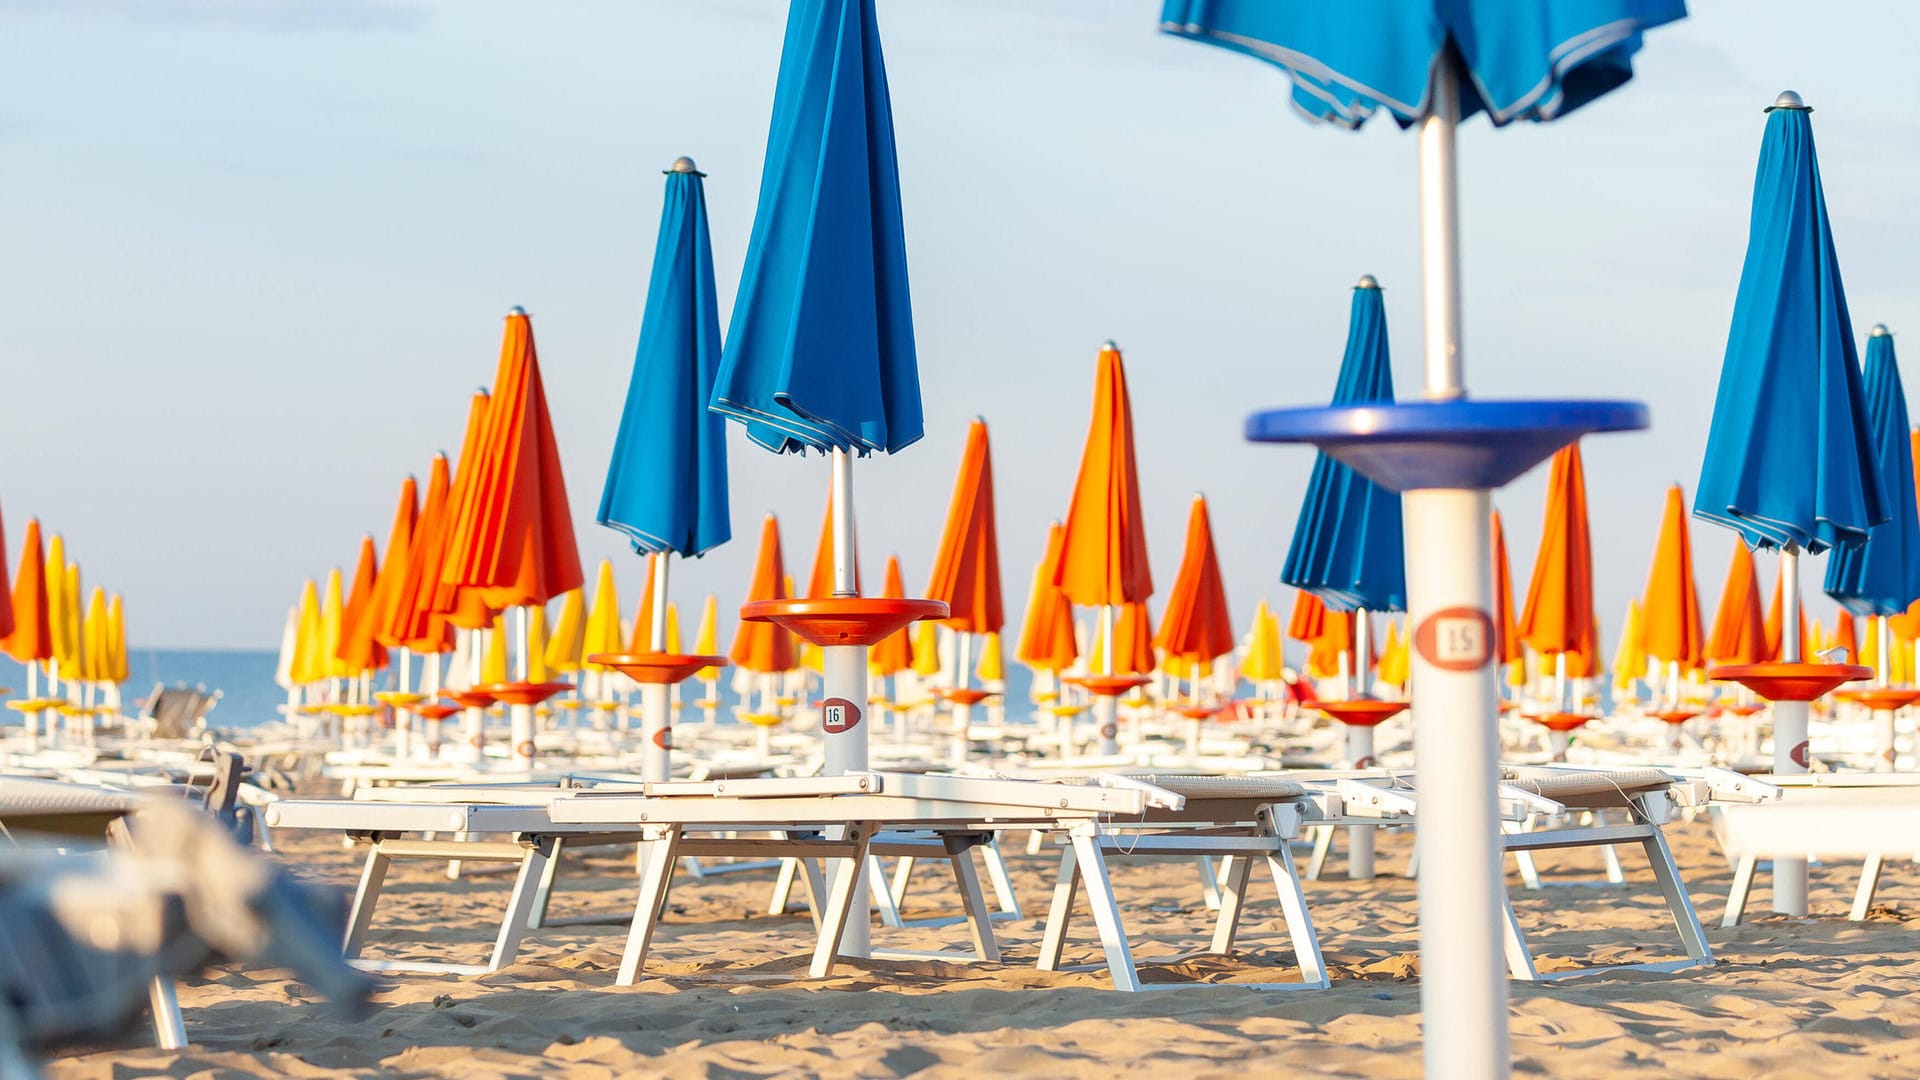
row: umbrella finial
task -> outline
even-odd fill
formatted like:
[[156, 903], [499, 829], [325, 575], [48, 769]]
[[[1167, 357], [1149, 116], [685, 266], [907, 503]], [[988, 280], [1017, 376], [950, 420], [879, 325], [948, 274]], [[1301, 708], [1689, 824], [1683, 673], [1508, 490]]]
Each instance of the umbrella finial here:
[[1363, 274], [1359, 279], [1355, 287], [1358, 289], [1369, 289], [1377, 290], [1382, 289], [1375, 277], [1370, 274]]
[[1783, 90], [1778, 96], [1773, 104], [1765, 111], [1770, 112], [1776, 109], [1788, 109], [1811, 112], [1811, 107], [1806, 105], [1798, 92], [1791, 90]]
[[1114, 339], [1106, 339], [1101, 347], [1102, 351], [1109, 351], [1119, 352], [1119, 347]]
[[527, 313], [523, 306], [515, 305], [508, 310], [508, 317], [520, 316], [523, 317], [527, 315]]
[[1870, 336], [1877, 337], [1890, 336], [1891, 332], [1884, 323], [1876, 323], [1871, 329]]
[[698, 177], [703, 177], [707, 175], [698, 169], [693, 159], [688, 156], [682, 155], [675, 160], [665, 172], [669, 174], [678, 173], [688, 173]]

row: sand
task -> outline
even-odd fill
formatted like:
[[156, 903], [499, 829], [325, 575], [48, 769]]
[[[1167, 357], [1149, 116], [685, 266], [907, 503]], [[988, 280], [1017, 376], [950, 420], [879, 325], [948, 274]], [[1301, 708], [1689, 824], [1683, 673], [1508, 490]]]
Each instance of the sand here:
[[[1208, 923], [1191, 862], [1141, 860], [1114, 873], [1148, 981], [1180, 976], [1216, 984], [1175, 993], [1113, 994], [1100, 973], [1050, 974], [1033, 970], [1054, 859], [1008, 851], [1027, 919], [999, 923], [1006, 965], [870, 962], [821, 983], [804, 979], [812, 931], [805, 915], [764, 916], [768, 871], [678, 883], [645, 980], [631, 988], [612, 988], [624, 927], [569, 925], [535, 932], [512, 967], [486, 977], [395, 977], [364, 1021], [338, 1019], [283, 973], [235, 966], [181, 987], [192, 1046], [181, 1053], [153, 1050], [143, 1030], [121, 1044], [75, 1051], [50, 1063], [53, 1077], [601, 1077], [922, 1076], [1207, 1077], [1281, 1074], [1382, 1079], [1420, 1075], [1414, 883], [1402, 876], [1409, 837], [1382, 836], [1382, 876], [1366, 884], [1331, 879], [1306, 886], [1335, 983], [1329, 992], [1259, 992], [1232, 983], [1266, 981], [1290, 953], [1272, 890], [1256, 887], [1237, 956], [1155, 966], [1150, 961], [1201, 948]], [[1844, 921], [1858, 865], [1815, 866], [1811, 920], [1764, 916], [1731, 931], [1717, 928], [1730, 875], [1704, 823], [1674, 824], [1668, 831], [1719, 964], [1675, 974], [1623, 973], [1513, 987], [1512, 1025], [1516, 1074], [1564, 1077], [1920, 1077], [1920, 869], [1890, 864], [1870, 920]], [[1628, 885], [1601, 885], [1598, 854], [1574, 850], [1539, 856], [1550, 887], [1534, 893], [1509, 880], [1542, 969], [1679, 957], [1679, 945], [1641, 857], [1627, 852]], [[400, 863], [392, 873], [368, 955], [480, 961], [486, 954], [508, 879], [489, 875], [450, 881], [428, 865]], [[630, 860], [575, 855], [555, 916], [628, 906]], [[357, 854], [318, 834], [287, 834], [282, 857], [310, 877], [346, 886], [355, 878]], [[959, 946], [963, 928], [874, 929], [876, 943], [916, 950]], [[906, 916], [948, 914], [931, 867]], [[1080, 923], [1068, 956], [1081, 962], [1097, 958], [1090, 926]], [[1749, 911], [1767, 910], [1764, 880]]]

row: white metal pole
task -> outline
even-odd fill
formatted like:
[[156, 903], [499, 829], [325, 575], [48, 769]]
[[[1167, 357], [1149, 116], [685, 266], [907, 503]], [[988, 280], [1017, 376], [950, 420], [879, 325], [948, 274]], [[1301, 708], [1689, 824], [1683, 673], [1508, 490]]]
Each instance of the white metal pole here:
[[[1807, 773], [1808, 748], [1809, 702], [1773, 702], [1774, 748], [1773, 763], [1776, 774]], [[1783, 598], [1781, 633], [1781, 659], [1789, 664], [1803, 662], [1799, 630], [1801, 607], [1798, 550], [1793, 544], [1782, 549], [1780, 568]], [[1773, 862], [1773, 909], [1775, 913], [1804, 917], [1807, 911], [1808, 868], [1805, 857], [1776, 852]]]
[[[1476, 653], [1484, 662], [1469, 670], [1438, 666], [1417, 647], [1413, 657], [1415, 748], [1423, 791], [1422, 818], [1416, 839], [1421, 866], [1418, 882], [1421, 984], [1425, 1073], [1430, 1077], [1502, 1079], [1510, 1075], [1507, 995], [1501, 927], [1505, 885], [1497, 809], [1497, 679], [1486, 628], [1491, 625], [1490, 499], [1486, 491], [1415, 490], [1403, 496], [1410, 622], [1417, 637], [1424, 619], [1446, 608], [1467, 607], [1479, 617], [1435, 626], [1459, 652]], [[1455, 134], [1459, 116], [1457, 70], [1445, 61], [1436, 69], [1431, 110], [1419, 128], [1420, 213], [1426, 399], [1451, 400], [1463, 395], [1458, 209], [1456, 189]]]
[[[865, 645], [822, 646], [824, 692], [829, 704], [823, 711], [824, 771], [830, 775], [863, 772], [869, 768], [868, 725], [863, 722], [868, 708], [868, 649]], [[842, 448], [832, 450], [833, 593], [836, 598], [857, 597], [853, 468], [853, 454]], [[853, 891], [853, 903], [842, 942], [841, 955], [863, 959], [870, 954], [869, 900], [863, 865]]]
[[[965, 762], [971, 746], [971, 705], [957, 698], [952, 701], [955, 735], [955, 743], [952, 749], [952, 760], [957, 764]], [[958, 634], [955, 680], [955, 688], [963, 692], [970, 688], [970, 672], [972, 664], [972, 634], [963, 631]]]
[[[441, 691], [441, 655], [436, 653], [426, 655], [426, 668], [423, 693], [428, 697], [429, 703], [437, 704]], [[425, 731], [427, 758], [435, 759], [439, 757], [443, 740], [443, 720], [429, 720]]]
[[[508, 706], [513, 767], [522, 771], [531, 771], [535, 755], [534, 728], [534, 706], [527, 704], [511, 704]], [[530, 664], [530, 610], [524, 605], [514, 609], [514, 648], [516, 663], [514, 670], [518, 681], [524, 683], [529, 682]]]
[[[641, 686], [643, 737], [643, 777], [649, 781], [664, 781], [670, 779], [672, 738], [671, 727], [671, 687], [667, 684], [646, 683]], [[670, 553], [662, 552], [652, 562], [652, 611], [637, 614], [649, 620], [651, 652], [664, 653], [666, 649], [667, 600]]]

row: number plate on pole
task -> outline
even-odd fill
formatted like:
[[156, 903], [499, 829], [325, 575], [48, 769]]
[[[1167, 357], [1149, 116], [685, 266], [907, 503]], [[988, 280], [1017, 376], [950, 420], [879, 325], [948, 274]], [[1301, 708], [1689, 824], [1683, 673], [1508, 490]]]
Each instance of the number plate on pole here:
[[1413, 637], [1414, 647], [1426, 662], [1444, 670], [1462, 672], [1478, 670], [1486, 666], [1491, 659], [1494, 631], [1492, 620], [1486, 612], [1472, 607], [1452, 607], [1433, 612], [1418, 624]]

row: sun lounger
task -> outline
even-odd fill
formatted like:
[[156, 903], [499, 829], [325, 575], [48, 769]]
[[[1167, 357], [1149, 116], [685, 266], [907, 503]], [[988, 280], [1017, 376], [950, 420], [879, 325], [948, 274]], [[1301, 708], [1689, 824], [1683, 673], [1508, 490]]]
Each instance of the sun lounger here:
[[1868, 915], [1885, 857], [1910, 858], [1920, 851], [1920, 774], [1862, 772], [1756, 776], [1748, 778], [1757, 788], [1778, 792], [1778, 799], [1715, 807], [1714, 828], [1726, 855], [1736, 866], [1722, 927], [1741, 924], [1760, 861], [1780, 854], [1792, 856], [1802, 853], [1821, 859], [1862, 858], [1864, 863], [1848, 918], [1858, 922]]
[[[643, 969], [675, 859], [685, 853], [755, 853], [831, 860], [835, 869], [809, 971], [816, 979], [832, 973], [853, 901], [858, 869], [879, 844], [919, 844], [919, 851], [943, 850], [953, 867], [978, 959], [998, 960], [990, 916], [966, 850], [1000, 829], [1036, 829], [1065, 834], [1066, 844], [1041, 959], [1042, 968], [1058, 969], [1077, 890], [1084, 883], [1115, 989], [1143, 990], [1108, 874], [1110, 860], [1130, 854], [1237, 856], [1227, 875], [1233, 902], [1223, 904], [1213, 939], [1213, 952], [1229, 951], [1243, 905], [1249, 859], [1265, 857], [1276, 878], [1303, 980], [1283, 986], [1326, 987], [1326, 975], [1287, 844], [1314, 803], [1299, 785], [1204, 778], [1181, 778], [1196, 809], [1187, 813], [1188, 796], [1150, 782], [1119, 776], [1054, 783], [941, 775], [872, 773], [807, 781], [745, 781], [729, 785], [685, 783], [650, 785], [644, 794], [582, 792], [551, 803], [554, 821], [641, 828], [652, 842], [618, 981], [630, 985]], [[692, 835], [730, 829], [772, 830], [785, 835], [771, 839]]]

